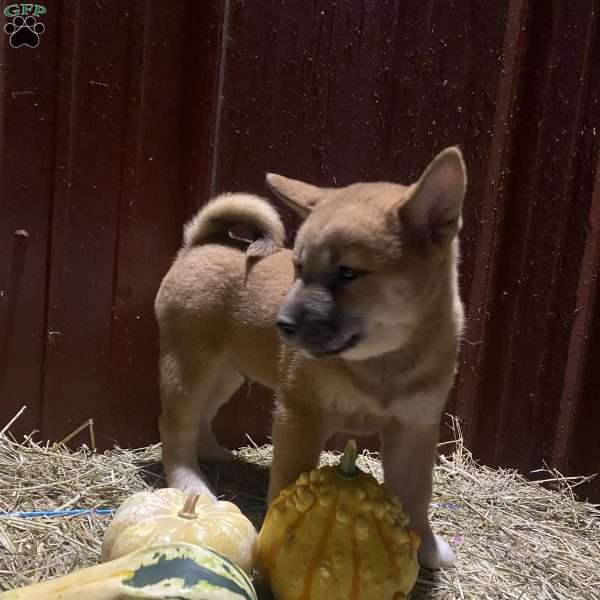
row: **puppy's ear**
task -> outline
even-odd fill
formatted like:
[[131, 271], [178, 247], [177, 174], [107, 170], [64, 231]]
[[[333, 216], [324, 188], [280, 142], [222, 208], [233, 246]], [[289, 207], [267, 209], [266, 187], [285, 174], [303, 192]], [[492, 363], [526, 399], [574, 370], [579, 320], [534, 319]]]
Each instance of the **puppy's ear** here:
[[466, 174], [466, 169], [462, 155], [458, 147], [449, 147], [436, 156], [426, 169], [417, 183], [413, 185], [409, 198], [403, 204], [400, 209], [400, 217], [404, 225], [408, 227], [411, 235], [415, 236], [421, 241], [425, 241], [440, 245], [449, 243], [457, 235], [462, 225], [461, 211], [467, 183]]
[[331, 194], [332, 190], [328, 188], [322, 188], [272, 173], [267, 173], [265, 179], [267, 186], [273, 191], [275, 195], [302, 217], [306, 218], [319, 202], [323, 200]]

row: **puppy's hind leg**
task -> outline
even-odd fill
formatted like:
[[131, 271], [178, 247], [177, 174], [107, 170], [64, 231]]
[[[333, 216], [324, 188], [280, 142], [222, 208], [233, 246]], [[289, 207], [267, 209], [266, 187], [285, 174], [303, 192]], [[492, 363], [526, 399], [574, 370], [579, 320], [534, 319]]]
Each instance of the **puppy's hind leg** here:
[[[213, 417], [220, 405], [216, 405], [211, 393], [222, 377], [223, 357], [213, 350], [169, 345], [168, 340], [161, 340], [160, 379], [162, 409], [159, 421], [159, 426], [162, 444], [162, 458], [168, 485], [182, 490], [212, 495], [206, 479], [198, 465], [197, 453], [199, 441], [206, 447], [216, 444], [210, 428]], [[228, 399], [221, 396], [217, 399], [223, 402]]]
[[219, 445], [212, 430], [212, 422], [220, 407], [228, 401], [244, 382], [244, 377], [234, 368], [224, 364], [221, 368], [219, 377], [212, 387], [209, 394], [209, 401], [206, 405], [207, 410], [202, 416], [199, 424], [197, 440], [197, 457], [200, 462], [225, 462], [233, 459], [233, 452]]

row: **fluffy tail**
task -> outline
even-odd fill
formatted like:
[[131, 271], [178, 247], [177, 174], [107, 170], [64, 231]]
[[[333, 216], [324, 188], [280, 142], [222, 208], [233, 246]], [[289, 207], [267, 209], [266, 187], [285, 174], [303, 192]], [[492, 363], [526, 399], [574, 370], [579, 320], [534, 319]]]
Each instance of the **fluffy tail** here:
[[227, 243], [231, 238], [230, 232], [233, 227], [240, 226], [250, 231], [252, 237], [246, 250], [248, 256], [262, 257], [273, 253], [283, 247], [285, 236], [284, 226], [276, 210], [266, 201], [254, 195], [241, 193], [219, 195], [202, 208], [194, 218], [185, 225], [184, 232], [184, 249], [189, 249], [195, 246], [210, 243]]

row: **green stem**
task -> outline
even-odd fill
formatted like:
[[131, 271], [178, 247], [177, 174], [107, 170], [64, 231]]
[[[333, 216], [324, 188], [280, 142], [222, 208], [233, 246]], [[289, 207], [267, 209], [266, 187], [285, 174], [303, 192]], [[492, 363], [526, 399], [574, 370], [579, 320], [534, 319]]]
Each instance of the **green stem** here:
[[355, 439], [350, 439], [347, 443], [339, 465], [339, 470], [342, 475], [346, 477], [355, 477], [358, 470], [356, 465], [356, 461], [358, 453], [356, 441]]

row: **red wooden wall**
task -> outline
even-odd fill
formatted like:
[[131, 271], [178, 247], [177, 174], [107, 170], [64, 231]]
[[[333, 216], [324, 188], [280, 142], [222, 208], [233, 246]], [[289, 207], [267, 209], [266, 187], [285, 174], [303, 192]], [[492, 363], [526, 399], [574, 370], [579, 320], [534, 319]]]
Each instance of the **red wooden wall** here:
[[[157, 341], [152, 305], [156, 289], [179, 244], [182, 224], [212, 192], [241, 189], [266, 194], [263, 178], [267, 169], [327, 185], [382, 178], [410, 182], [439, 148], [457, 143], [463, 146], [470, 174], [463, 239], [462, 288], [469, 315], [460, 373], [450, 409], [463, 419], [467, 442], [479, 459], [528, 471], [546, 462], [570, 473], [591, 473], [600, 466], [600, 372], [600, 317], [597, 276], [600, 259], [600, 62], [598, 1], [560, 2], [457, 0], [279, 0], [131, 1], [39, 1], [48, 8], [38, 48], [12, 48], [4, 33], [0, 50], [0, 423], [6, 422], [24, 404], [29, 408], [13, 429], [20, 434], [38, 428], [44, 438], [59, 439], [93, 416], [99, 444], [141, 445], [157, 440]], [[225, 410], [218, 434], [231, 445], [245, 442], [236, 417], [243, 411], [246, 431], [258, 442], [268, 434], [269, 394], [253, 386]], [[292, 233], [297, 221], [283, 210]], [[583, 491], [600, 497], [600, 486]]]

